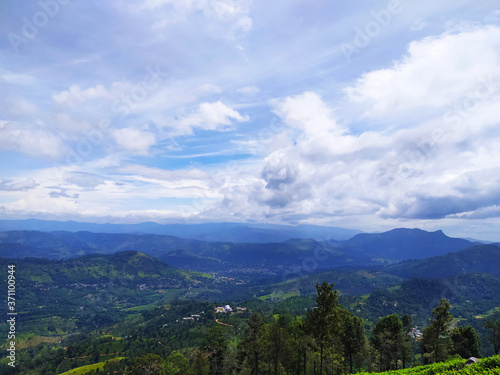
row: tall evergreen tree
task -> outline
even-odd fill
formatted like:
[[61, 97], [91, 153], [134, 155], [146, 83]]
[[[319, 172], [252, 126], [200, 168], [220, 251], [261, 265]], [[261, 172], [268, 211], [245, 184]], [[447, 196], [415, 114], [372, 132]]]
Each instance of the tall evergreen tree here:
[[449, 333], [450, 329], [450, 325], [453, 320], [453, 316], [449, 313], [450, 305], [448, 301], [444, 298], [442, 298], [439, 305], [433, 309], [432, 314], [431, 323], [424, 329], [421, 344], [424, 354], [424, 359], [434, 359], [434, 363], [446, 359], [447, 353], [447, 349], [450, 345]]
[[209, 329], [207, 334], [205, 337], [203, 345], [203, 349], [209, 353], [210, 374], [215, 375], [221, 375], [222, 373], [224, 354], [227, 347], [226, 331], [224, 327], [220, 325], [215, 325]]
[[462, 358], [477, 357], [481, 357], [481, 343], [480, 339], [478, 335], [472, 326], [469, 325], [464, 327], [458, 327], [454, 328], [451, 332], [450, 337], [452, 341], [452, 348], [451, 350], [452, 354], [459, 354]]
[[298, 325], [296, 335], [298, 355], [298, 368], [297, 373], [307, 374], [308, 355], [314, 347], [315, 345], [313, 337], [309, 334], [308, 327], [305, 322], [301, 321]]
[[382, 318], [377, 322], [373, 330], [373, 344], [379, 355], [381, 370], [389, 370], [392, 368], [397, 368], [397, 362], [402, 350], [403, 338], [404, 334], [402, 322], [397, 314], [393, 314]]
[[499, 354], [500, 348], [500, 318], [497, 320], [491, 320], [487, 321], [484, 325], [488, 330], [488, 341], [490, 341], [494, 348], [495, 355]]
[[343, 342], [345, 354], [349, 361], [349, 372], [352, 373], [353, 371], [353, 357], [360, 352], [363, 348], [365, 339], [364, 332], [363, 321], [358, 317], [354, 316], [346, 319], [344, 323], [343, 332]]
[[319, 348], [319, 374], [323, 375], [325, 366], [325, 358], [328, 356], [332, 363], [338, 362], [343, 350], [341, 343], [341, 334], [342, 320], [345, 315], [341, 311], [338, 301], [338, 291], [333, 289], [333, 284], [329, 284], [324, 281], [321, 285], [317, 284], [316, 287], [318, 295], [316, 299], [317, 307], [308, 313], [306, 319], [306, 323], [311, 334], [314, 338]]
[[272, 364], [273, 369], [272, 374], [277, 375], [281, 372], [280, 369], [284, 368], [286, 359], [290, 356], [290, 350], [291, 346], [290, 341], [290, 336], [286, 329], [286, 323], [283, 317], [279, 317], [277, 321], [267, 326], [267, 348], [266, 352]]
[[239, 355], [241, 362], [245, 362], [249, 365], [251, 375], [259, 375], [260, 365], [264, 352], [264, 342], [263, 337], [264, 331], [263, 329], [264, 323], [262, 315], [258, 312], [256, 312], [250, 317], [247, 330], [244, 338], [240, 343], [238, 348], [239, 350]]
[[409, 335], [412, 329], [413, 323], [411, 316], [406, 314], [402, 317], [403, 331], [403, 345], [401, 354], [403, 363], [403, 370], [406, 366], [407, 360], [411, 359], [412, 351], [412, 337]]

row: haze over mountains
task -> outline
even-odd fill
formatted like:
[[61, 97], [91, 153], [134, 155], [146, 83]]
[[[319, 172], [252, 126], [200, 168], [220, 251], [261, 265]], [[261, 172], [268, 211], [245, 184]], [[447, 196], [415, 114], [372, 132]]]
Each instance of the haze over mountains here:
[[[20, 221], [0, 221], [0, 256], [10, 258], [41, 257], [51, 259], [65, 259], [90, 254], [110, 254], [122, 251], [139, 251], [155, 257], [170, 265], [187, 270], [209, 272], [247, 269], [251, 272], [274, 272], [310, 268], [314, 270], [353, 267], [377, 266], [418, 259], [430, 258], [460, 251], [479, 244], [468, 240], [448, 237], [441, 231], [429, 232], [418, 229], [407, 229], [401, 228], [382, 233], [370, 234], [339, 228], [308, 226], [289, 227], [285, 226], [247, 225], [224, 223], [220, 224], [170, 225], [163, 226], [155, 223], [146, 223], [135, 225], [106, 225], [71, 222], [49, 222], [34, 220]], [[160, 234], [137, 234], [140, 230], [175, 233], [179, 236]], [[216, 238], [219, 234], [227, 240], [209, 241], [195, 238]], [[89, 229], [115, 231], [112, 233], [97, 233], [88, 231]], [[354, 235], [348, 239], [340, 240], [349, 233]], [[414, 269], [420, 263], [409, 263]], [[11, 230], [16, 229], [40, 229], [38, 230]], [[130, 231], [137, 233], [115, 233]], [[302, 238], [309, 235], [314, 238]], [[263, 242], [267, 238], [273, 241]]]
[[71, 232], [86, 231], [100, 233], [125, 233], [168, 235], [184, 238], [211, 241], [244, 242], [264, 243], [269, 242], [281, 242], [293, 238], [304, 238], [318, 240], [346, 240], [363, 231], [336, 227], [325, 227], [313, 225], [299, 225], [295, 226], [285, 225], [249, 223], [214, 223], [192, 224], [169, 224], [165, 225], [152, 222], [146, 222], [138, 224], [102, 224], [71, 221], [48, 221], [33, 219], [26, 220], [0, 220], [0, 231], [23, 230], [31, 230], [48, 232], [53, 231], [66, 231]]

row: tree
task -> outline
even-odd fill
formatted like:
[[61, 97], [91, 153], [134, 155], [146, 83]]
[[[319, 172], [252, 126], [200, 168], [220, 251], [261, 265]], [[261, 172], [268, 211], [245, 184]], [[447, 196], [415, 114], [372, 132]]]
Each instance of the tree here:
[[227, 348], [224, 355], [223, 364], [223, 371], [224, 375], [230, 375], [237, 374], [238, 368], [237, 355], [236, 346], [232, 343], [230, 343]]
[[325, 281], [321, 285], [317, 284], [316, 287], [318, 295], [316, 299], [317, 307], [307, 313], [306, 323], [311, 334], [315, 340], [320, 350], [319, 357], [320, 366], [319, 367], [319, 374], [323, 375], [325, 359], [328, 354], [333, 363], [340, 359], [343, 350], [341, 340], [341, 334], [342, 320], [345, 316], [345, 311], [341, 311], [338, 301], [338, 291], [333, 289], [333, 284], [329, 284]]
[[296, 336], [298, 356], [300, 357], [298, 360], [299, 363], [297, 372], [300, 372], [300, 368], [302, 369], [303, 375], [307, 375], [307, 370], [308, 354], [312, 349], [315, 345], [313, 337], [309, 334], [307, 325], [303, 320], [295, 324], [296, 330]]
[[245, 337], [241, 342], [239, 346], [239, 355], [242, 360], [246, 359], [246, 362], [251, 366], [251, 374], [257, 375], [259, 374], [260, 362], [264, 352], [263, 333], [263, 326], [264, 324], [262, 316], [258, 311], [250, 317]]
[[487, 335], [488, 340], [492, 343], [496, 355], [499, 354], [500, 348], [500, 317], [497, 321], [491, 320], [487, 321], [484, 325], [488, 330], [488, 337]]
[[195, 354], [192, 366], [192, 371], [193, 375], [205, 375], [209, 373], [210, 367], [208, 361], [205, 357], [205, 354], [201, 351], [197, 350]]
[[164, 361], [160, 356], [153, 354], [148, 354], [143, 356], [136, 358], [128, 370], [128, 375], [165, 375], [165, 365]]
[[412, 345], [410, 333], [413, 325], [412, 317], [406, 313], [402, 318], [403, 330], [404, 335], [403, 340], [402, 354], [403, 365], [403, 369], [406, 368], [406, 363], [407, 359], [411, 359], [412, 351]]
[[449, 313], [450, 305], [445, 298], [442, 298], [439, 305], [433, 309], [432, 314], [431, 323], [423, 330], [422, 347], [425, 359], [429, 359], [434, 358], [434, 362], [438, 362], [445, 359], [447, 355], [447, 349], [450, 345], [449, 332], [449, 327], [454, 317]]
[[173, 352], [167, 357], [166, 362], [166, 375], [185, 375], [190, 373], [190, 368], [188, 359], [184, 357], [181, 353]]
[[222, 368], [224, 356], [225, 351], [227, 347], [226, 333], [225, 328], [217, 324], [209, 329], [205, 337], [203, 345], [203, 349], [209, 353], [210, 373], [214, 375], [218, 375], [222, 374]]
[[398, 315], [396, 313], [382, 318], [377, 322], [373, 330], [373, 345], [379, 354], [381, 370], [390, 370], [394, 363], [397, 370], [397, 361], [402, 351], [402, 346], [404, 339], [403, 325]]
[[290, 343], [290, 336], [287, 331], [287, 325], [283, 316], [280, 316], [276, 322], [266, 326], [267, 349], [266, 351], [273, 367], [273, 375], [277, 375], [285, 365], [286, 360], [290, 357], [291, 344]]
[[353, 358], [356, 354], [360, 353], [364, 346], [364, 342], [365, 340], [363, 322], [359, 317], [354, 316], [346, 319], [344, 323], [343, 332], [343, 343], [346, 357], [349, 359], [349, 372], [352, 373], [353, 371]]
[[472, 326], [469, 325], [464, 327], [457, 327], [452, 330], [450, 335], [453, 345], [451, 352], [459, 355], [463, 358], [477, 357], [481, 357], [481, 343], [480, 339], [478, 335]]

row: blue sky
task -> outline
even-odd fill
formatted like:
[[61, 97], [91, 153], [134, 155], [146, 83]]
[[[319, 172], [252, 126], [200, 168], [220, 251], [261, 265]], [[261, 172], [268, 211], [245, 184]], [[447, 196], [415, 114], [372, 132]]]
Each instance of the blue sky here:
[[496, 1], [347, 1], [163, 0], [111, 1], [43, 0], [39, 2], [0, 2], [0, 181], [0, 217], [6, 219], [30, 218], [100, 222], [187, 222], [226, 221], [332, 225], [375, 231], [399, 227], [417, 227], [429, 230], [443, 229], [447, 234], [499, 241], [500, 207], [500, 8]]

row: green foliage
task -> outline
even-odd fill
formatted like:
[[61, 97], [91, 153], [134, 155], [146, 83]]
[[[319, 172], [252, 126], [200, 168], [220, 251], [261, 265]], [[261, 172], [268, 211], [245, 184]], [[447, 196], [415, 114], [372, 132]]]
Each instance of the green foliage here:
[[[467, 367], [464, 359], [452, 359], [445, 362], [431, 364], [429, 365], [416, 367], [394, 371], [389, 371], [378, 373], [381, 375], [497, 375], [500, 371], [500, 356], [489, 357], [478, 361], [478, 363], [474, 363]], [[369, 373], [363, 372], [356, 375], [363, 375]]]
[[451, 331], [450, 336], [452, 343], [452, 347], [449, 354], [457, 354], [463, 358], [476, 357], [481, 357], [481, 344], [480, 339], [474, 328], [469, 325], [464, 327], [456, 327]]
[[477, 245], [479, 246], [470, 247], [464, 250], [426, 259], [403, 262], [386, 267], [385, 271], [392, 274], [407, 278], [417, 277], [424, 278], [441, 278], [452, 275], [457, 275], [467, 273], [483, 273], [490, 274], [496, 277], [500, 277], [500, 267], [497, 266], [500, 264], [500, 254], [499, 247], [494, 245]]
[[488, 339], [494, 347], [495, 354], [498, 354], [500, 350], [500, 319], [499, 317], [496, 321], [494, 320], [488, 320], [485, 324], [485, 326], [488, 330]]
[[375, 348], [379, 353], [380, 367], [381, 370], [388, 370], [392, 368], [397, 368], [397, 361], [402, 355], [404, 343], [404, 333], [403, 324], [397, 314], [393, 314], [379, 320], [376, 324], [373, 330], [373, 344]]
[[439, 305], [432, 310], [432, 314], [431, 323], [423, 330], [422, 347], [426, 361], [432, 362], [430, 361], [438, 362], [445, 359], [447, 356], [448, 348], [450, 347], [449, 328], [453, 318], [449, 312], [450, 306], [449, 302], [442, 298]]
[[136, 358], [130, 367], [128, 368], [127, 375], [166, 375], [166, 364], [164, 360], [160, 356], [153, 354], [149, 354]]
[[348, 318], [348, 312], [340, 308], [338, 301], [338, 291], [333, 289], [333, 284], [328, 284], [326, 281], [321, 284], [316, 286], [318, 295], [316, 299], [317, 307], [309, 312], [306, 318], [306, 324], [311, 335], [315, 340], [316, 344], [319, 348], [319, 373], [322, 375], [324, 367], [328, 361], [330, 368], [340, 364], [343, 352], [343, 346], [341, 341], [343, 320]]
[[264, 337], [263, 339], [264, 331], [264, 321], [262, 316], [258, 311], [250, 317], [245, 335], [239, 345], [239, 360], [246, 367], [250, 369], [250, 373], [255, 375], [259, 374], [262, 359], [264, 355]]
[[209, 355], [208, 359], [210, 364], [210, 373], [214, 375], [218, 375], [222, 374], [223, 366], [224, 355], [228, 344], [226, 336], [227, 332], [227, 328], [223, 326], [216, 324], [208, 330], [202, 345], [204, 351], [206, 351]]
[[349, 360], [349, 372], [352, 373], [353, 369], [353, 357], [361, 353], [364, 347], [365, 343], [365, 336], [363, 324], [362, 320], [358, 317], [354, 316], [348, 318], [344, 320], [343, 335], [343, 342], [345, 351], [345, 355]]

